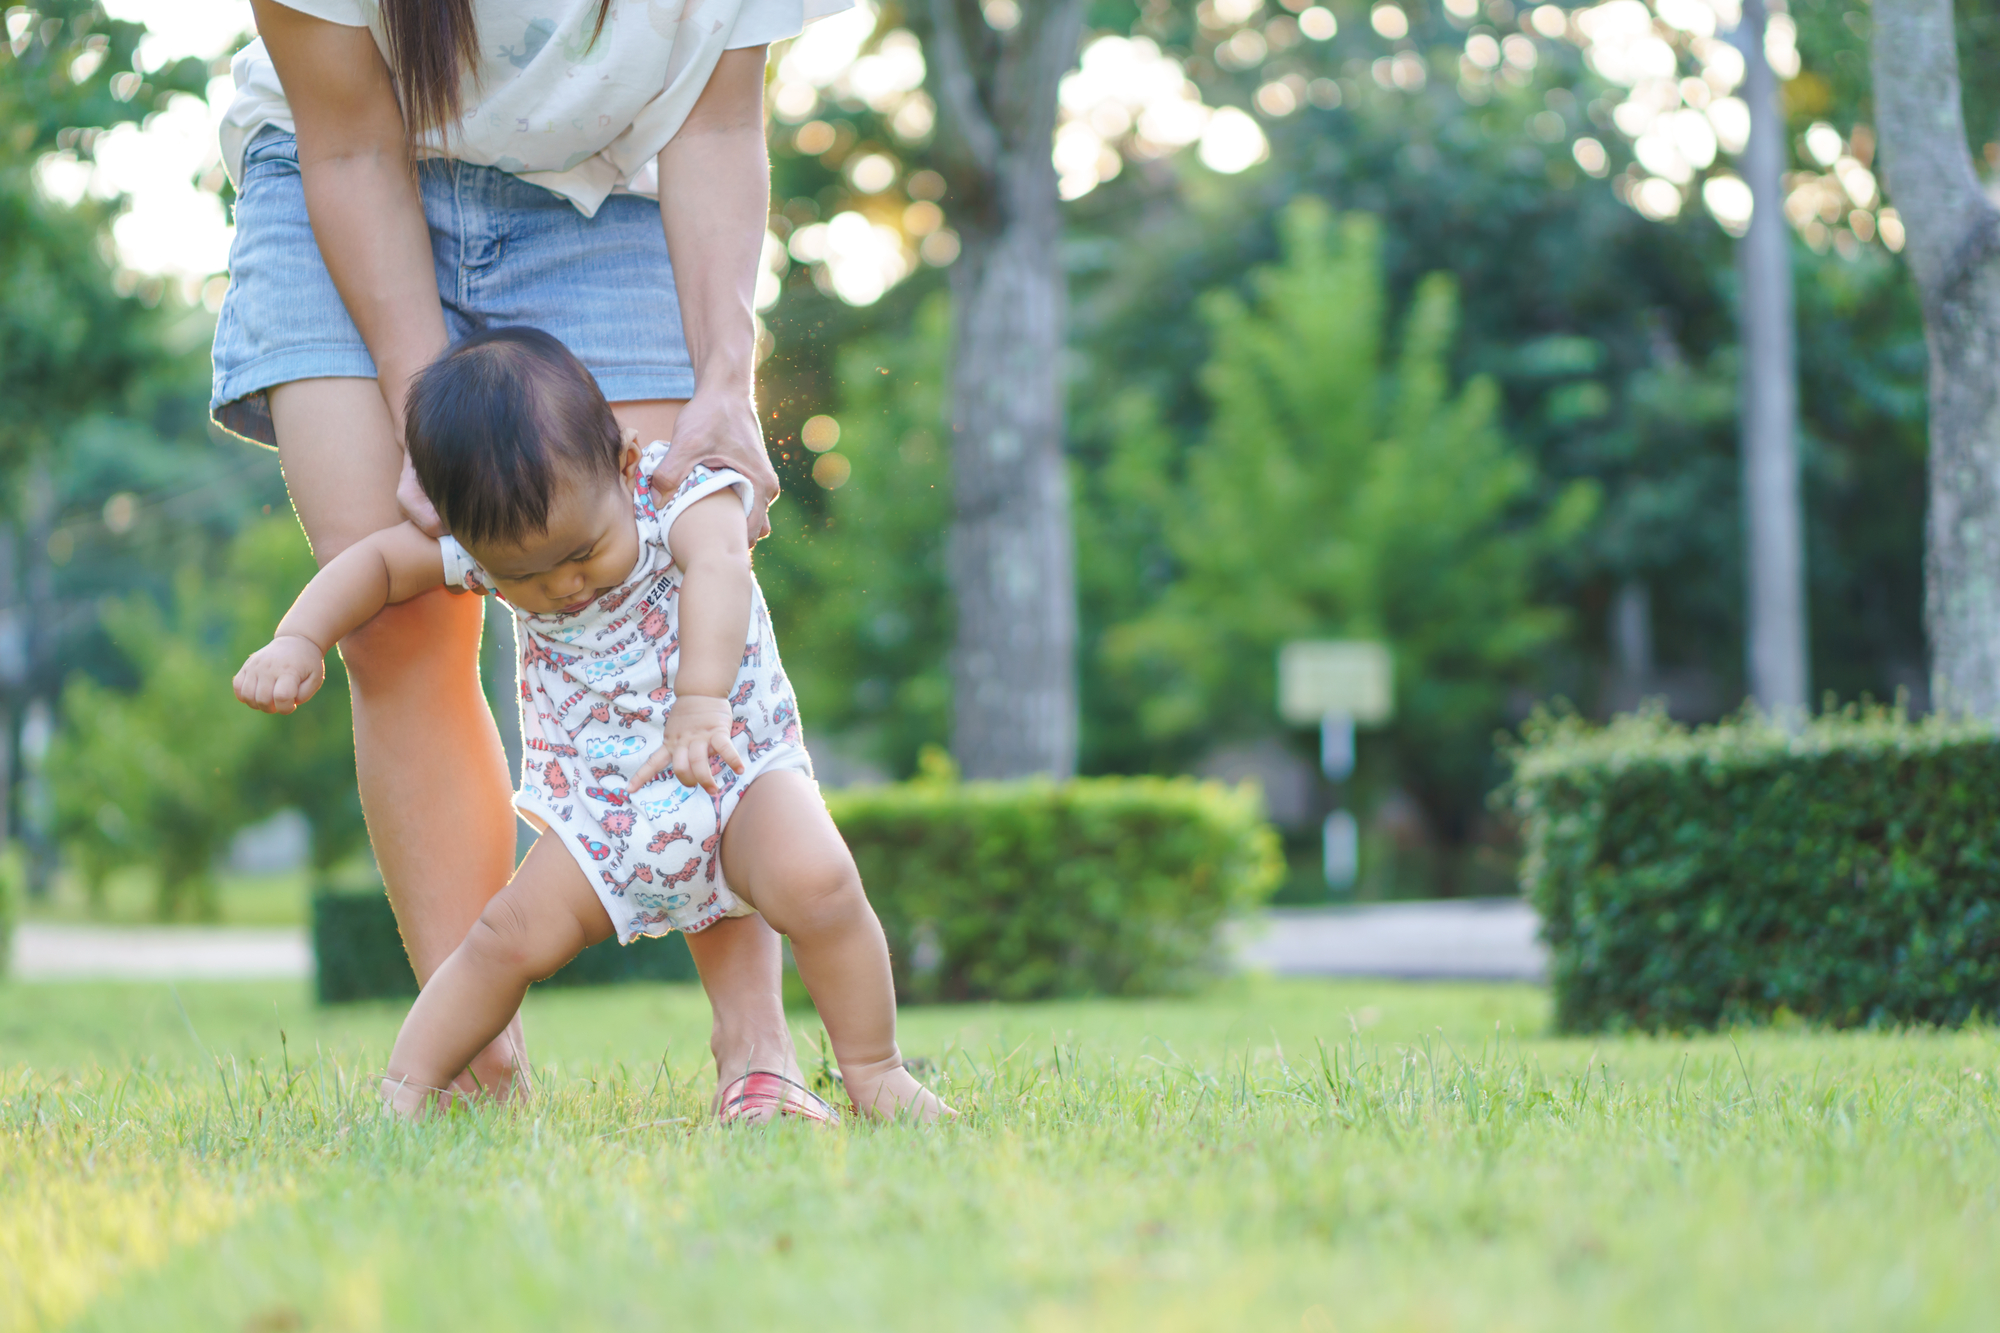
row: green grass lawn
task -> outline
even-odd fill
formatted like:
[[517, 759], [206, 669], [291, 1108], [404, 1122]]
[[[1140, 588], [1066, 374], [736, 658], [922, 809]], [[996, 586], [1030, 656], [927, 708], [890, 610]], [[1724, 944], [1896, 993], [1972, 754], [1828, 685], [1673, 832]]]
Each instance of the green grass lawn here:
[[703, 1123], [705, 1002], [683, 987], [537, 994], [528, 1017], [542, 1085], [528, 1105], [412, 1127], [382, 1121], [366, 1091], [400, 1017], [394, 1006], [315, 1010], [297, 985], [0, 986], [0, 1328], [193, 1330], [978, 1329], [1079, 1330], [1878, 1330], [1991, 1327], [2000, 1301], [2000, 1125], [1995, 1032], [1867, 1034], [1770, 1031], [1691, 1039], [1550, 1040], [1543, 993], [1510, 986], [1241, 982], [1194, 1000], [906, 1010], [906, 1050], [929, 1059], [966, 1119], [941, 1131], [874, 1127], [723, 1130]]

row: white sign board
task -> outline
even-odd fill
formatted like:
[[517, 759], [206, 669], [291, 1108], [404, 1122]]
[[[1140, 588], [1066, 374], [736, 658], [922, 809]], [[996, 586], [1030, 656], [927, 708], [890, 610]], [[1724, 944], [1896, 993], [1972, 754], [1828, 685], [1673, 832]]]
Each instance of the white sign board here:
[[1380, 725], [1393, 716], [1393, 660], [1388, 645], [1371, 641], [1297, 641], [1282, 646], [1279, 656], [1279, 712], [1286, 721], [1298, 726], [1319, 723], [1330, 714], [1346, 714], [1358, 725]]

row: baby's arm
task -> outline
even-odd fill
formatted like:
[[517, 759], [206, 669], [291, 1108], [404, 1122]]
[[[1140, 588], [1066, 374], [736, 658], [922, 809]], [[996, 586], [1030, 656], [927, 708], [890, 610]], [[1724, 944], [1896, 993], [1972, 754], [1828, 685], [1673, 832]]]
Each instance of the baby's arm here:
[[313, 578], [282, 620], [270, 644], [254, 653], [237, 673], [233, 685], [238, 698], [251, 707], [271, 713], [289, 713], [313, 696], [324, 679], [324, 653], [386, 607], [443, 585], [444, 571], [439, 543], [409, 523], [375, 533], [341, 552]]
[[734, 489], [724, 489], [695, 502], [676, 519], [668, 536], [671, 554], [684, 575], [679, 596], [679, 658], [672, 710], [666, 722], [663, 744], [634, 775], [629, 785], [635, 789], [670, 769], [684, 785], [717, 790], [709, 759], [711, 752], [740, 774], [744, 766], [729, 737], [733, 711], [727, 699], [739, 673], [749, 628], [753, 583], [741, 500]]

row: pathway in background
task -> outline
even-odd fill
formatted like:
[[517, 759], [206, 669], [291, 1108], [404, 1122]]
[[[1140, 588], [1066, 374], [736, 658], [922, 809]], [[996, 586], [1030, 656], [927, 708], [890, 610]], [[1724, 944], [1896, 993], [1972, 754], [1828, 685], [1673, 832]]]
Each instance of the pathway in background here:
[[[1278, 908], [1232, 931], [1232, 948], [1242, 965], [1283, 975], [1538, 980], [1544, 976], [1547, 953], [1536, 937], [1538, 922], [1530, 907], [1516, 899], [1485, 899], [1320, 908]], [[314, 970], [310, 943], [303, 928], [103, 927], [29, 922], [16, 925], [9, 976], [14, 980], [303, 978]]]
[[196, 927], [105, 927], [27, 922], [15, 925], [8, 978], [23, 981], [102, 979], [232, 979], [299, 978], [312, 975], [314, 958], [304, 928]]
[[1239, 928], [1232, 943], [1242, 964], [1284, 975], [1365, 976], [1438, 979], [1541, 980], [1546, 974], [1546, 949], [1537, 937], [1539, 920], [1527, 902], [1512, 898], [1401, 902], [1325, 908], [1274, 908], [1261, 921]]

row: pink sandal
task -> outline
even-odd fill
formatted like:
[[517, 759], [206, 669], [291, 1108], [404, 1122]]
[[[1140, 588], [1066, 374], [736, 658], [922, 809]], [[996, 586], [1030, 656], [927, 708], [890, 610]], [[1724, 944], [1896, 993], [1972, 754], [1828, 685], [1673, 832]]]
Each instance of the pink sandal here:
[[834, 1108], [799, 1082], [774, 1071], [757, 1070], [749, 1072], [729, 1084], [723, 1089], [718, 1121], [725, 1124], [735, 1123], [759, 1112], [769, 1111], [821, 1124], [838, 1125], [841, 1120]]

